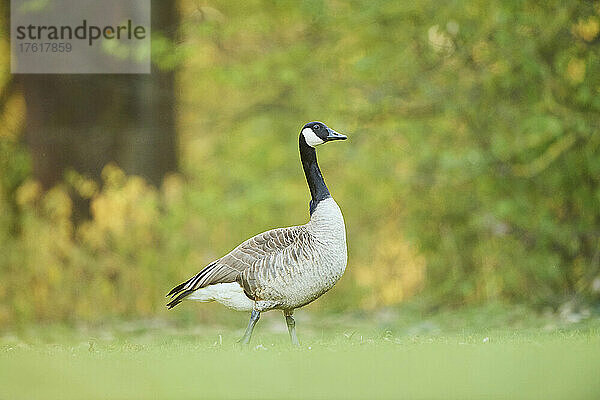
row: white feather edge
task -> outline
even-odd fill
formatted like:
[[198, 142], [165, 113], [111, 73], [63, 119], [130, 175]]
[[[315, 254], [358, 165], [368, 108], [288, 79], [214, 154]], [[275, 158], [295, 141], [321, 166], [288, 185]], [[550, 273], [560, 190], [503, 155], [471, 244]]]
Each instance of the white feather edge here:
[[311, 128], [305, 128], [301, 131], [304, 136], [306, 142], [309, 146], [314, 147], [315, 147], [325, 142], [315, 134]]
[[254, 306], [254, 302], [246, 296], [241, 286], [237, 282], [231, 283], [220, 283], [211, 285], [197, 290], [188, 296], [186, 299], [204, 302], [216, 301], [230, 308], [240, 311], [251, 311]]

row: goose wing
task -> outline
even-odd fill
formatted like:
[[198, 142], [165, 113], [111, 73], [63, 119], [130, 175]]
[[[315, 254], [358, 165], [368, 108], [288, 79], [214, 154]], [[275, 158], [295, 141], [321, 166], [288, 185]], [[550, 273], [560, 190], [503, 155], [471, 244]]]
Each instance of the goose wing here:
[[193, 277], [172, 289], [167, 295], [173, 298], [167, 305], [170, 309], [178, 304], [191, 293], [201, 288], [218, 283], [239, 282], [250, 298], [255, 289], [255, 273], [242, 274], [246, 271], [250, 272], [260, 265], [265, 266], [269, 263], [259, 263], [280, 253], [287, 252], [295, 254], [291, 249], [310, 239], [310, 235], [305, 226], [295, 226], [285, 228], [278, 228], [257, 235], [245, 241], [229, 253], [221, 258], [212, 262]]

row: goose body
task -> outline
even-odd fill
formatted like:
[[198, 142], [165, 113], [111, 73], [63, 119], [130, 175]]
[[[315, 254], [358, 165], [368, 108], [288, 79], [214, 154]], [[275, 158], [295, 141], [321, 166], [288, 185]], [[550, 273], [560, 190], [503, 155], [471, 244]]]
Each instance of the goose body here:
[[210, 268], [216, 271], [237, 271], [234, 282], [212, 284], [198, 289], [189, 295], [187, 299], [205, 302], [216, 301], [230, 308], [241, 311], [250, 311], [254, 309], [265, 311], [272, 309], [292, 310], [308, 304], [330, 289], [343, 276], [347, 259], [345, 229], [343, 218], [340, 210], [332, 197], [319, 203], [308, 224], [271, 230], [258, 235], [244, 242], [226, 256], [216, 261]]
[[340, 208], [331, 196], [325, 184], [317, 163], [315, 147], [328, 141], [346, 139], [320, 122], [313, 122], [305, 125], [300, 134], [299, 143], [301, 160], [311, 194], [310, 211], [310, 220], [303, 225], [274, 229], [257, 235], [245, 241], [223, 257], [214, 261], [188, 280], [174, 288], [168, 295], [173, 298], [167, 305], [170, 309], [185, 299], [205, 302], [216, 301], [230, 308], [241, 311], [252, 311], [252, 316], [243, 341], [247, 343], [261, 312], [276, 309], [284, 310], [293, 343], [298, 344], [292, 316], [293, 310], [312, 302], [333, 287], [345, 271], [347, 260], [346, 234], [344, 221]]

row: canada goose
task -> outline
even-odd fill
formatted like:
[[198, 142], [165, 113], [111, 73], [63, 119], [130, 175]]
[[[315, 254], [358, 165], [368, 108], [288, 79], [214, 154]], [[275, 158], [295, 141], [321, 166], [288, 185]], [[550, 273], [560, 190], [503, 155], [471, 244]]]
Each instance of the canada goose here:
[[347, 261], [346, 233], [343, 217], [339, 207], [330, 194], [318, 166], [315, 147], [327, 142], [348, 139], [345, 135], [336, 132], [321, 122], [310, 122], [303, 126], [299, 136], [299, 147], [302, 164], [311, 195], [309, 222], [304, 225], [274, 229], [252, 237], [221, 258], [212, 262], [191, 278], [172, 289], [167, 295], [172, 297], [167, 306], [170, 310], [185, 298], [205, 302], [216, 301], [235, 310], [251, 311], [250, 321], [241, 342], [245, 344], [249, 343], [255, 325], [263, 311], [278, 309], [283, 310], [291, 340], [294, 345], [299, 345], [295, 330], [295, 322], [292, 316], [295, 309], [312, 302], [330, 289], [344, 273]]

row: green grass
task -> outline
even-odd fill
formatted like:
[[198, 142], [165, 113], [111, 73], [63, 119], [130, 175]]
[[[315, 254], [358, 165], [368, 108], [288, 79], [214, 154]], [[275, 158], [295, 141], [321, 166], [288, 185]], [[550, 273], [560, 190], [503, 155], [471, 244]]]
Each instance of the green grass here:
[[5, 334], [0, 340], [0, 399], [196, 399], [203, 398], [260, 399], [314, 398], [505, 399], [592, 399], [600, 397], [600, 321], [593, 316], [573, 324], [555, 316], [541, 316], [522, 309], [501, 309], [493, 308], [447, 312], [431, 317], [412, 312], [387, 311], [368, 315], [329, 316], [298, 313], [297, 322], [302, 348], [294, 349], [289, 345], [283, 318], [277, 313], [265, 314], [257, 326], [251, 346], [242, 348], [235, 342], [244, 329], [245, 316], [233, 317], [229, 326], [176, 326], [162, 322], [131, 322], [96, 328], [35, 327]]

